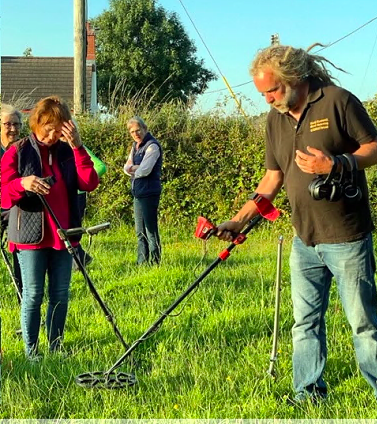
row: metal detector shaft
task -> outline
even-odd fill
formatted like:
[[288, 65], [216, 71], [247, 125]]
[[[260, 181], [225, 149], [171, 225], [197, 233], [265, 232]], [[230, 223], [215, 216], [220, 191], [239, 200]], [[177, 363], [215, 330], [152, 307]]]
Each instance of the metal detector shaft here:
[[[233, 249], [240, 243], [232, 242], [225, 250], [220, 253], [218, 258], [214, 260], [210, 266], [187, 288], [185, 292], [180, 295], [143, 334], [140, 338], [136, 340], [109, 370], [105, 372], [105, 375], [109, 375], [122, 364], [127, 357], [135, 350], [137, 346], [147, 339], [149, 335], [150, 335], [158, 329], [160, 325], [169, 315], [201, 282], [219, 263], [225, 261]], [[245, 229], [240, 233], [244, 236], [263, 218], [262, 215], [258, 215], [253, 218]], [[245, 240], [245, 237], [242, 238]]]
[[5, 230], [3, 228], [1, 231], [1, 239], [0, 248], [2, 257], [12, 281], [13, 284], [16, 290], [17, 296], [20, 303], [22, 299], [21, 289], [20, 284], [18, 280], [15, 276], [14, 272], [4, 247], [3, 240]]
[[126, 350], [130, 346], [124, 341], [123, 337], [118, 328], [110, 311], [107, 306], [103, 301], [97, 291], [84, 267], [79, 258], [79, 257], [65, 233], [58, 220], [47, 201], [42, 195], [38, 195], [42, 203], [49, 213], [58, 229], [59, 236], [63, 239], [65, 245], [68, 251], [72, 256], [80, 271], [83, 275], [85, 280], [86, 281], [93, 296], [100, 306], [105, 315], [106, 318], [111, 324], [114, 332]]
[[270, 375], [274, 376], [274, 365], [277, 360], [278, 346], [279, 318], [280, 320], [280, 303], [281, 281], [282, 253], [283, 236], [279, 236], [278, 242], [277, 255], [277, 270], [276, 275], [275, 298], [275, 308], [274, 321], [273, 340], [273, 344], [270, 359], [270, 364], [268, 372]]

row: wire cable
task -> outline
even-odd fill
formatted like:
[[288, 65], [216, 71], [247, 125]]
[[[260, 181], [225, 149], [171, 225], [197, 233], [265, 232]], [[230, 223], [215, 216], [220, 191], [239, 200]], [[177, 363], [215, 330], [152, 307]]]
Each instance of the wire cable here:
[[317, 53], [336, 44], [341, 41], [353, 34], [355, 33], [372, 22], [377, 19], [377, 16], [373, 18], [372, 19], [361, 26], [349, 33], [335, 41], [331, 43], [316, 51], [316, 53]]
[[[316, 51], [315, 53], [317, 53], [336, 44], [341, 41], [360, 30], [374, 21], [377, 20], [377, 16], [376, 16], [361, 26], [342, 37], [335, 41], [331, 43]], [[208, 92], [202, 93], [205, 94], [212, 94], [218, 92], [220, 92], [226, 90], [226, 87], [222, 89], [216, 90]], [[253, 81], [250, 81], [242, 83], [231, 87], [236, 88], [245, 85], [249, 84]], [[222, 73], [219, 70], [220, 74]]]
[[181, 0], [179, 0], [179, 1], [192, 24], [197, 33], [206, 49], [208, 53], [212, 59], [220, 75], [223, 76], [223, 75], [214, 57], [213, 56], [204, 40], [195, 24], [188, 12], [186, 8]]
[[376, 45], [377, 41], [377, 33], [376, 36], [372, 49], [368, 62], [360, 87], [359, 91], [361, 92], [363, 88], [365, 81], [366, 77], [371, 61]]
[[179, 1], [187, 15], [197, 33], [204, 45], [208, 53], [212, 59], [227, 88], [232, 96], [236, 103], [238, 108], [245, 118], [248, 119], [248, 117], [243, 109], [241, 104], [234, 93], [226, 78], [221, 71], [220, 68], [204, 40], [195, 24], [188, 12], [182, 1], [183, 0], [179, 0]]
[[[211, 94], [227, 90], [227, 88], [223, 88], [221, 89], [210, 91], [208, 91], [202, 94]], [[250, 84], [252, 83], [251, 79], [250, 81], [246, 82], [236, 85], [232, 86], [232, 88], [237, 88], [245, 85]]]

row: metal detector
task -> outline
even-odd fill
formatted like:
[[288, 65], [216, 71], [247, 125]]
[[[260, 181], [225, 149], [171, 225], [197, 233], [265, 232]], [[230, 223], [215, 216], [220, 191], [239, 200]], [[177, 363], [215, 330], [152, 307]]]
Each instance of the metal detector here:
[[[64, 243], [68, 251], [72, 256], [78, 268], [84, 276], [84, 278], [88, 285], [93, 296], [100, 306], [105, 315], [106, 319], [111, 323], [114, 333], [120, 341], [125, 349], [129, 349], [129, 345], [124, 340], [115, 322], [113, 315], [98, 293], [78, 255], [68, 238], [69, 237], [75, 235], [88, 234], [91, 236], [96, 234], [100, 231], [110, 228], [110, 223], [104, 223], [92, 227], [86, 228], [81, 227], [64, 230], [61, 226], [56, 216], [43, 195], [38, 194], [38, 196], [45, 208], [51, 216], [57, 228], [57, 232], [59, 236]], [[48, 180], [46, 178], [47, 183], [51, 185], [55, 182], [52, 179]]]
[[270, 357], [270, 365], [268, 371], [269, 375], [274, 378], [276, 377], [274, 366], [277, 360], [278, 350], [278, 336], [279, 328], [280, 308], [281, 276], [282, 258], [282, 254], [283, 236], [279, 236], [278, 240], [277, 255], [277, 268], [276, 275], [275, 298], [275, 310], [274, 319], [273, 342], [272, 349]]
[[[231, 252], [237, 245], [241, 244], [246, 240], [246, 236], [251, 230], [263, 217], [269, 220], [274, 221], [280, 214], [267, 199], [257, 194], [253, 199], [258, 209], [258, 214], [249, 223], [245, 229], [234, 237], [232, 242], [227, 248], [223, 250], [207, 269], [162, 313], [158, 319], [145, 331], [107, 371], [101, 371], [89, 372], [78, 375], [74, 380], [79, 386], [87, 388], [101, 388], [116, 389], [135, 385], [137, 381], [135, 374], [121, 372], [116, 374], [115, 370], [120, 367], [125, 360], [141, 343], [149, 338], [149, 336], [156, 332], [168, 316], [200, 283], [214, 268], [229, 257]], [[201, 216], [198, 221], [198, 225], [195, 234], [198, 237], [206, 240], [217, 232], [217, 228], [211, 222]]]
[[1, 239], [0, 245], [1, 255], [8, 271], [17, 294], [18, 301], [21, 302], [22, 298], [22, 292], [20, 283], [16, 277], [8, 256], [6, 250], [6, 237], [5, 233], [6, 227], [1, 222], [1, 231], [0, 235]]

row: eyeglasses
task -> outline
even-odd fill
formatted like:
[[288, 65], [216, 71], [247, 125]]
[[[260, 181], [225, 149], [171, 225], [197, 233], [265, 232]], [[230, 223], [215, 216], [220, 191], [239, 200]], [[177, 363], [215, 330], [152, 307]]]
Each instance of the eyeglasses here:
[[2, 124], [8, 129], [9, 129], [13, 126], [14, 128], [19, 129], [21, 127], [21, 123], [19, 122], [3, 122]]

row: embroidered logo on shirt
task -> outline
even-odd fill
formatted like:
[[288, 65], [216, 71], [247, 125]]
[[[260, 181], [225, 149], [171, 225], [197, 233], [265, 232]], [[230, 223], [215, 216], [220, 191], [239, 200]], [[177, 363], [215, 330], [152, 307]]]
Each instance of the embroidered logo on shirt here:
[[320, 130], [324, 130], [329, 128], [329, 121], [328, 117], [323, 119], [312, 121], [310, 123], [310, 132], [314, 132]]

